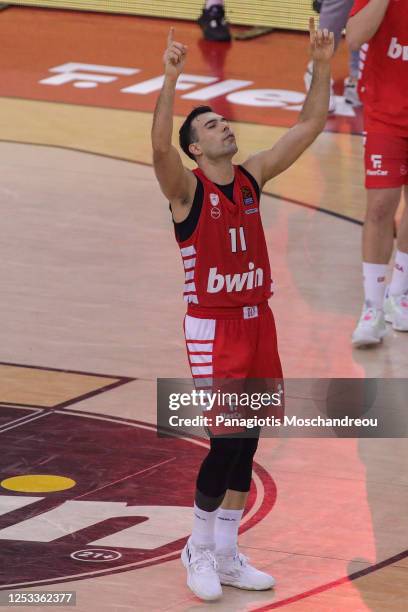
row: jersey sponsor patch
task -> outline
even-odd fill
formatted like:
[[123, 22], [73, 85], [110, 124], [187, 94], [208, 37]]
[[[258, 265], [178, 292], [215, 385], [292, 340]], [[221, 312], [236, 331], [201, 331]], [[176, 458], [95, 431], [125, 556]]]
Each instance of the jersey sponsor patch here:
[[264, 272], [262, 268], [255, 269], [254, 262], [249, 262], [248, 267], [248, 271], [242, 273], [228, 274], [224, 275], [218, 272], [217, 267], [210, 268], [208, 277], [207, 288], [207, 293], [217, 293], [224, 290], [228, 293], [246, 291], [263, 285]]
[[242, 186], [241, 189], [242, 196], [244, 204], [245, 205], [250, 205], [254, 204], [254, 201], [252, 192], [249, 187], [245, 186]]

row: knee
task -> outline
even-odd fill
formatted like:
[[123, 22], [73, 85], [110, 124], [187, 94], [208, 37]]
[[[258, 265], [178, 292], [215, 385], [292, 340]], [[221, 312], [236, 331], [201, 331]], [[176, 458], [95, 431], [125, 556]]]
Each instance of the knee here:
[[238, 491], [244, 492], [249, 491], [251, 481], [252, 473], [253, 458], [257, 449], [258, 441], [257, 439], [248, 439], [243, 446], [239, 456], [229, 476], [228, 483], [228, 488]]
[[[237, 462], [240, 455], [241, 441], [232, 439], [213, 439], [211, 442], [211, 448], [208, 454], [204, 460], [199, 471], [196, 483], [198, 494], [213, 498], [217, 498], [223, 495], [227, 488], [229, 475]], [[202, 503], [201, 499], [196, 501], [200, 508]]]
[[384, 191], [371, 196], [367, 206], [366, 217], [366, 221], [376, 224], [381, 224], [393, 221], [395, 210], [395, 196], [391, 199], [386, 190], [381, 190]]
[[211, 449], [207, 457], [208, 462], [212, 463], [215, 469], [228, 470], [236, 463], [241, 453], [242, 445], [242, 441], [237, 439], [220, 439], [214, 444], [212, 444]]

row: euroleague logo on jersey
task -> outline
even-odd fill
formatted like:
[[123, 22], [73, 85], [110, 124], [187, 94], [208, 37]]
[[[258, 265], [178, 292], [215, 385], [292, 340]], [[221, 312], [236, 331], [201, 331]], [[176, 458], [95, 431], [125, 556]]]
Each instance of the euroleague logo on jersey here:
[[241, 192], [244, 204], [245, 205], [250, 205], [254, 204], [254, 201], [252, 191], [247, 186], [243, 186], [242, 188], [241, 186]]
[[[4, 563], [0, 569], [0, 590], [18, 586], [57, 583], [65, 580], [92, 578], [105, 574], [132, 570], [178, 558], [191, 529], [192, 514], [191, 501], [194, 496], [195, 479], [200, 465], [208, 450], [207, 443], [185, 438], [158, 438], [156, 428], [150, 424], [98, 414], [62, 412], [24, 426], [25, 441], [23, 446], [18, 428], [10, 430], [10, 437], [5, 464], [14, 468], [2, 468], [0, 472], [0, 538], [4, 559], [18, 559], [18, 563]], [[276, 497], [276, 487], [271, 477], [258, 463], [253, 468], [261, 485], [252, 487], [248, 503], [248, 515], [242, 526], [242, 531], [246, 531], [264, 517], [273, 507]], [[29, 492], [20, 483], [34, 478], [40, 464], [42, 476], [37, 476], [37, 481], [46, 480], [55, 484], [37, 493]], [[70, 489], [58, 484], [70, 476]], [[44, 468], [44, 456], [48, 457], [45, 473]], [[66, 431], [71, 434], [67, 443]]]
[[221, 211], [218, 206], [219, 206], [219, 202], [220, 202], [218, 194], [214, 193], [210, 193], [210, 202], [212, 207], [210, 213], [212, 218], [215, 219], [219, 219], [221, 215]]

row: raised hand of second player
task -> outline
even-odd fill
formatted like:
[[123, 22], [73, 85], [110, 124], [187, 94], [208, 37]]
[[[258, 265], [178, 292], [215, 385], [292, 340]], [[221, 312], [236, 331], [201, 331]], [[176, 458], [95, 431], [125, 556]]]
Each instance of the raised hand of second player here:
[[168, 37], [166, 49], [163, 56], [163, 60], [165, 67], [165, 75], [176, 80], [183, 70], [186, 59], [187, 50], [187, 46], [179, 42], [174, 41], [174, 28], [171, 26]]
[[315, 24], [314, 19], [312, 16], [309, 20], [310, 44], [310, 48], [311, 58], [315, 61], [322, 61], [326, 62], [330, 61], [334, 53], [334, 34], [326, 29], [321, 30], [319, 29], [315, 30]]

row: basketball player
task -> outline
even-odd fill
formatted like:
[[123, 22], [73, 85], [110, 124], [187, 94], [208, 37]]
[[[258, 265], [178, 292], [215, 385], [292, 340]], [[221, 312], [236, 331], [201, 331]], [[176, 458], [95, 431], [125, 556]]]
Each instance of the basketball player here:
[[394, 0], [356, 0], [347, 23], [347, 41], [353, 50], [363, 45], [361, 56], [363, 66], [359, 89], [364, 108], [364, 127], [366, 132], [365, 159], [367, 205], [363, 233], [363, 268], [365, 300], [359, 322], [352, 335], [352, 343], [356, 348], [379, 344], [386, 333], [385, 321], [391, 323], [394, 330], [408, 332], [408, 205], [405, 206], [398, 233], [396, 257], [391, 282], [384, 299], [387, 270], [393, 249], [394, 231], [394, 218], [403, 190], [406, 204], [408, 203], [408, 12], [407, 2]]
[[[259, 211], [261, 191], [265, 183], [289, 167], [315, 139], [325, 126], [328, 110], [331, 59], [334, 47], [333, 33], [315, 31], [313, 18], [310, 23], [310, 49], [314, 63], [313, 80], [298, 121], [272, 148], [252, 155], [240, 166], [231, 162], [238, 149], [233, 131], [227, 120], [207, 106], [195, 108], [184, 121], [179, 133], [180, 146], [186, 155], [195, 161], [198, 167], [192, 172], [184, 166], [178, 151], [172, 144], [173, 112], [176, 83], [185, 65], [187, 46], [173, 40], [173, 29], [169, 34], [168, 45], [164, 55], [165, 79], [154, 113], [152, 136], [154, 168], [163, 193], [170, 202], [177, 240], [180, 247], [185, 273], [184, 298], [188, 305], [184, 326], [187, 348], [192, 374], [198, 387], [206, 379], [282, 378], [274, 321], [268, 302], [271, 292], [271, 276], [266, 244]], [[252, 567], [237, 548], [238, 529], [250, 487], [253, 457], [257, 447], [258, 438], [211, 436], [210, 450], [198, 473], [192, 534], [182, 553], [182, 561], [187, 570], [187, 585], [202, 600], [217, 600], [222, 594], [221, 584], [254, 590], [270, 589], [274, 584], [273, 577]]]
[[[313, 3], [313, 9], [320, 13], [319, 25], [321, 29], [326, 29], [333, 31], [335, 43], [335, 50], [337, 49], [351, 9], [355, 0], [315, 0]], [[344, 98], [346, 102], [354, 106], [360, 106], [361, 104], [358, 96], [357, 87], [358, 76], [359, 50], [349, 52], [349, 75], [344, 81]], [[312, 75], [312, 62], [309, 62], [307, 69], [304, 75], [304, 80], [307, 92], [310, 86]], [[333, 81], [331, 85], [329, 104], [329, 112], [333, 114], [336, 110], [336, 99], [333, 88]]]

